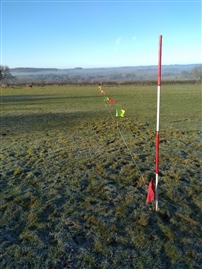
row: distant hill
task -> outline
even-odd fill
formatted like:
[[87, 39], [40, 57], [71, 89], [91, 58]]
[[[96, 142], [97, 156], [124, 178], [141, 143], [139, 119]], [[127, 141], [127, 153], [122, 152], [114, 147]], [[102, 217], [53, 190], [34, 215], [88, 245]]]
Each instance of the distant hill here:
[[48, 72], [56, 71], [59, 69], [53, 68], [37, 68], [23, 67], [19, 67], [17, 68], [13, 68], [9, 70], [13, 73], [27, 73], [32, 72], [30, 73], [37, 72], [45, 72], [43, 71]]
[[[87, 68], [77, 67], [70, 69], [44, 68], [22, 67], [14, 68], [10, 69], [11, 74], [15, 77], [16, 82], [21, 83], [27, 82], [38, 83], [68, 83], [101, 82], [105, 82], [107, 81], [116, 82], [144, 80], [156, 80], [157, 76], [158, 65], [151, 65], [149, 66], [128, 66], [122, 67], [100, 68]], [[201, 64], [191, 64], [185, 65], [176, 64], [172, 65], [162, 65], [162, 80], [191, 79], [193, 78], [192, 70], [197, 67], [197, 68], [201, 68]]]
[[[49, 68], [40, 68], [28, 67], [24, 67], [10, 68], [11, 72], [16, 73], [16, 72], [23, 73], [27, 73], [32, 72], [30, 73], [37, 72], [46, 72], [65, 71], [81, 70], [88, 71], [97, 72], [105, 70], [105, 71], [109, 70], [107, 71], [128, 70], [154, 70], [158, 68], [158, 66], [156, 65], [150, 65], [148, 66], [130, 66], [114, 67], [110, 67], [90, 68], [86, 68], [78, 67], [65, 69]], [[171, 65], [162, 65], [162, 69], [167, 70], [167, 69], [171, 70], [184, 69], [191, 69], [196, 66], [200, 66], [202, 64], [190, 64], [186, 65], [178, 64], [175, 64]]]

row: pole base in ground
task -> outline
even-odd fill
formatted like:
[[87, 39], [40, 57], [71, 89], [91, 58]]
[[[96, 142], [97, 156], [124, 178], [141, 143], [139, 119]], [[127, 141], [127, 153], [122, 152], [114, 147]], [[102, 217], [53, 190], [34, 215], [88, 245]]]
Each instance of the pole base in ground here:
[[157, 200], [156, 203], [156, 209], [154, 210], [159, 211], [158, 202]]

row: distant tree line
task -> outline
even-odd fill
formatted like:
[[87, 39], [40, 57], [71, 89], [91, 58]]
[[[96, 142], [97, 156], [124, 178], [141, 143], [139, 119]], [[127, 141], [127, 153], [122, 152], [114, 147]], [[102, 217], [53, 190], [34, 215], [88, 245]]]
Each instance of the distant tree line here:
[[[157, 81], [151, 80], [140, 81], [142, 80], [138, 81], [123, 81], [119, 82], [105, 81], [102, 82], [98, 81], [91, 82], [75, 83], [76, 82], [68, 83], [64, 83], [60, 82], [56, 83], [36, 83], [32, 84], [18, 83], [10, 85], [10, 87], [20, 87], [31, 88], [37, 86], [41, 87], [50, 86], [54, 86], [58, 87], [65, 86], [73, 86], [71, 85], [78, 86], [96, 86], [101, 85], [105, 87], [117, 87], [123, 85], [132, 85], [136, 86], [153, 85], [157, 86]], [[188, 84], [201, 84], [201, 81], [199, 80], [167, 80], [162, 81], [161, 85], [174, 85], [179, 84], [183, 85]]]

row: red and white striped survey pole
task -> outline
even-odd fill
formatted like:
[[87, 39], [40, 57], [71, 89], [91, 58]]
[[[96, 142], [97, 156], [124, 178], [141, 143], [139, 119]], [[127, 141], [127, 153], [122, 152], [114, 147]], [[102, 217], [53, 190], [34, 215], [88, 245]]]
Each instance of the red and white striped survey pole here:
[[161, 67], [162, 49], [162, 35], [160, 35], [159, 38], [159, 43], [158, 60], [158, 79], [157, 96], [157, 116], [156, 133], [156, 174], [155, 191], [156, 211], [158, 211], [158, 188], [159, 170], [159, 143], [160, 139], [159, 132], [160, 111], [160, 99], [161, 81]]

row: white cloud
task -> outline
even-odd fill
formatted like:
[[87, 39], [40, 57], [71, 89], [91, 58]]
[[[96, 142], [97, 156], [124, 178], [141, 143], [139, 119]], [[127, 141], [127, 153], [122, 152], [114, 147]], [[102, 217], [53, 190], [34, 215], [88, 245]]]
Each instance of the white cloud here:
[[116, 44], [119, 44], [122, 39], [122, 37], [118, 37], [116, 41]]

